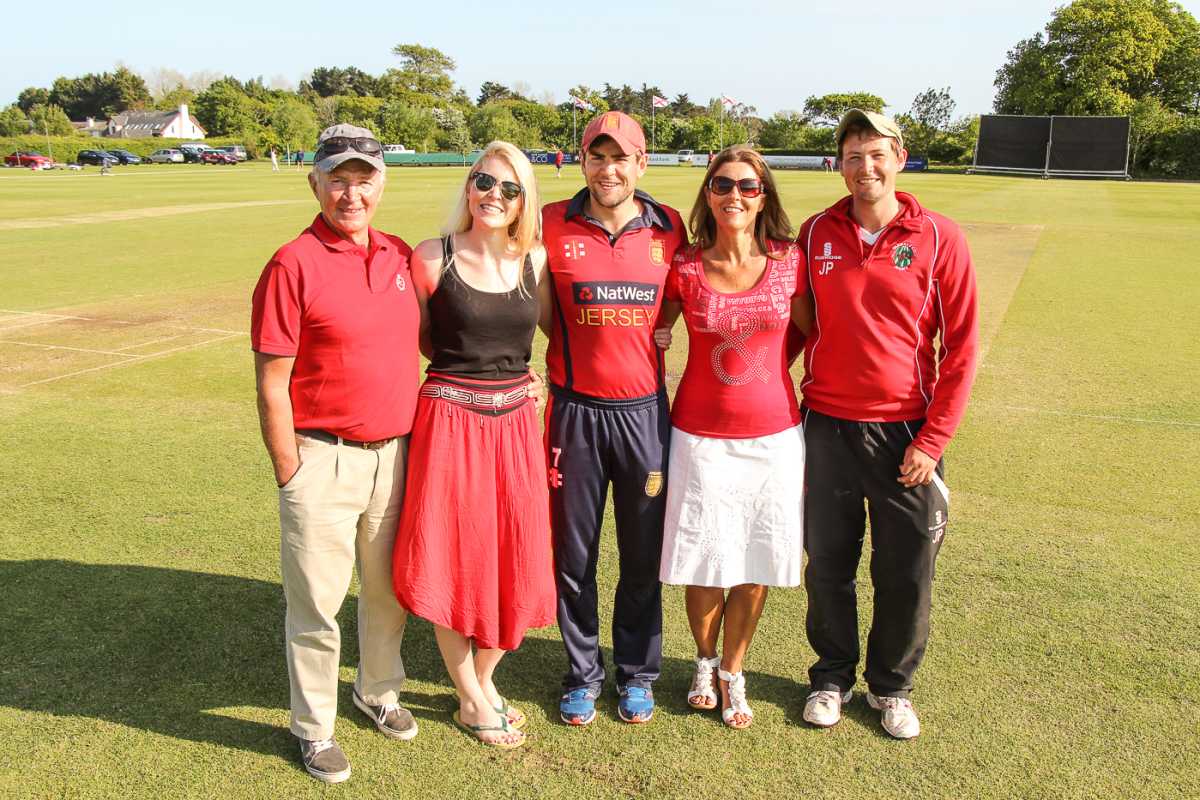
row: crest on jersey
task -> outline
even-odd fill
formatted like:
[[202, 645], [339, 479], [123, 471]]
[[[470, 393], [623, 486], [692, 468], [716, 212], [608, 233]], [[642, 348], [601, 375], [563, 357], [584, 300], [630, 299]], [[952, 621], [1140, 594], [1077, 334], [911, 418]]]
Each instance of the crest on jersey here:
[[907, 270], [911, 264], [915, 256], [915, 252], [912, 246], [908, 243], [903, 243], [895, 246], [892, 250], [892, 261], [896, 269], [901, 270]]
[[652, 263], [658, 265], [663, 265], [665, 262], [665, 244], [660, 240], [655, 240], [651, 239], [649, 246], [649, 258]]
[[400, 291], [404, 291], [406, 287], [406, 281], [401, 273], [397, 273], [395, 278], [395, 282], [396, 288]]
[[571, 259], [578, 259], [586, 257], [585, 242], [577, 239], [563, 242], [563, 252], [564, 258]]
[[659, 471], [648, 472], [645, 488], [645, 493], [647, 497], [657, 497], [661, 492], [663, 485], [663, 473]]

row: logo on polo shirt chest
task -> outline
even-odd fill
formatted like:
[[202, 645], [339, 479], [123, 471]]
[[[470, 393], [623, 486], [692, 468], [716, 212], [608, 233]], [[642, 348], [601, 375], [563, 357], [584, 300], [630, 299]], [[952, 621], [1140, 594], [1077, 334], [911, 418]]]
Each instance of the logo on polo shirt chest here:
[[665, 262], [665, 245], [661, 240], [651, 239], [649, 246], [649, 257], [651, 262], [656, 265], [663, 265]]
[[836, 261], [842, 260], [842, 256], [833, 254], [831, 241], [824, 242], [821, 254], [816, 257], [818, 262], [818, 275], [824, 276], [829, 274], [833, 270]]
[[404, 291], [406, 288], [406, 282], [404, 278], [403, 274], [398, 272], [395, 278], [395, 282], [396, 288], [400, 291]]
[[585, 241], [580, 239], [574, 239], [563, 242], [563, 256], [567, 259], [580, 259], [586, 257]]
[[578, 309], [575, 320], [578, 325], [593, 327], [650, 327], [656, 314], [660, 287], [654, 283], [626, 281], [578, 281], [572, 283], [572, 298]]
[[908, 243], [902, 243], [893, 247], [892, 252], [892, 262], [895, 268], [902, 271], [906, 270], [910, 267], [915, 256], [915, 249]]

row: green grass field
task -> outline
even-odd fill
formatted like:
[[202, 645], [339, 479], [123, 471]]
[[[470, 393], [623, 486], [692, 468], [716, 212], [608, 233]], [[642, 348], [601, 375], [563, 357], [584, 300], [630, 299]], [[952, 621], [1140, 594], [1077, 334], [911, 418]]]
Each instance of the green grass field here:
[[[618, 722], [611, 692], [591, 729], [571, 729], [556, 722], [563, 656], [555, 629], [539, 630], [501, 666], [498, 684], [531, 715], [529, 745], [508, 754], [478, 746], [449, 722], [454, 702], [428, 623], [413, 620], [403, 648], [410, 678], [404, 698], [422, 727], [415, 741], [399, 744], [378, 735], [348, 701], [356, 649], [352, 600], [343, 610], [342, 712], [337, 734], [355, 766], [351, 783], [329, 790], [302, 772], [288, 731], [275, 490], [257, 427], [248, 325], [250, 291], [266, 259], [316, 214], [303, 174], [254, 164], [231, 167], [123, 167], [113, 175], [0, 173], [0, 797], [346, 797], [1183, 798], [1200, 797], [1200, 386], [1195, 371], [1200, 361], [1200, 186], [937, 175], [902, 176], [900, 186], [963, 224], [975, 255], [983, 313], [983, 356], [969, 414], [946, 459], [955, 512], [939, 562], [931, 645], [914, 694], [924, 733], [912, 743], [888, 740], [859, 696], [835, 730], [811, 730], [800, 719], [811, 653], [803, 636], [804, 591], [774, 591], [746, 664], [756, 725], [739, 733], [685, 707], [692, 652], [679, 589], [665, 591], [665, 657], [655, 722], [635, 728]], [[434, 233], [463, 174], [458, 169], [394, 169], [376, 225], [415, 242]], [[841, 196], [841, 180], [817, 172], [778, 176], [795, 223]], [[687, 212], [701, 171], [652, 167], [643, 187]], [[581, 184], [576, 172], [538, 171], [545, 200], [566, 197]], [[612, 597], [615, 559], [609, 530], [601, 561], [601, 597]], [[671, 371], [682, 371], [686, 336], [677, 336]], [[870, 591], [863, 592], [859, 615], [869, 620]]]

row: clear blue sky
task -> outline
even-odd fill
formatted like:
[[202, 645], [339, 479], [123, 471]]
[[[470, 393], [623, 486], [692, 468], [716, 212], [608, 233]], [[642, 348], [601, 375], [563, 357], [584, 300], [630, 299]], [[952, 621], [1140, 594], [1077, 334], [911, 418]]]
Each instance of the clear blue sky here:
[[[724, 94], [756, 107], [763, 117], [781, 109], [800, 109], [807, 95], [863, 89], [883, 96], [893, 113], [907, 110], [915, 94], [928, 87], [950, 86], [957, 115], [990, 111], [995, 73], [1010, 46], [1042, 29], [1060, 0], [861, 2], [728, 0], [697, 10], [697, 4], [633, 2], [539, 4], [498, 2], [416, 3], [291, 2], [274, 4], [150, 3], [119, 10], [68, 0], [53, 5], [44, 25], [29, 22], [43, 16], [32, 5], [19, 12], [23, 33], [6, 35], [0, 63], [0, 106], [12, 102], [25, 86], [49, 87], [57, 76], [111, 70], [119, 61], [142, 73], [164, 67], [188, 74], [203, 71], [299, 83], [316, 66], [356, 66], [375, 75], [398, 63], [389, 51], [398, 42], [438, 47], [457, 61], [456, 81], [474, 98], [482, 81], [525, 82], [535, 97], [549, 91], [560, 103], [574, 84], [658, 84], [670, 97], [684, 91], [696, 102]], [[281, 12], [269, 18], [260, 15], [273, 6]], [[1183, 2], [1194, 15], [1200, 2]], [[351, 16], [357, 6], [370, 12]]]

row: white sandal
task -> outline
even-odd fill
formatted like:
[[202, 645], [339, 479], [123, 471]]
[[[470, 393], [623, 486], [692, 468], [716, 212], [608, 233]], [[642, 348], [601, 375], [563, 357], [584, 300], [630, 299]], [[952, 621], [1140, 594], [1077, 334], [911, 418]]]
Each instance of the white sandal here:
[[[728, 694], [731, 706], [722, 710], [722, 719], [727, 726], [736, 729], [743, 729], [749, 727], [753, 719], [754, 714], [746, 699], [746, 686], [744, 672], [731, 673], [718, 668], [718, 675], [720, 679], [728, 683]], [[735, 724], [733, 720], [736, 715], [741, 715], [750, 720], [743, 724]]]
[[719, 669], [720, 659], [719, 655], [711, 658], [695, 658], [696, 669], [692, 681], [691, 689], [688, 693], [687, 700], [690, 707], [699, 710], [711, 710], [717, 707], [719, 699], [714, 689], [713, 671]]

